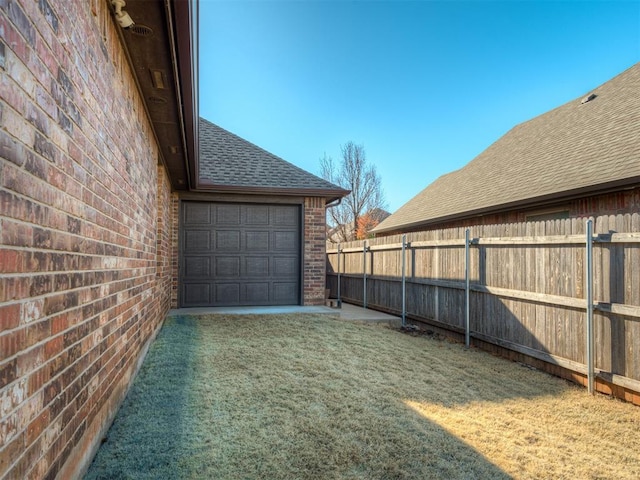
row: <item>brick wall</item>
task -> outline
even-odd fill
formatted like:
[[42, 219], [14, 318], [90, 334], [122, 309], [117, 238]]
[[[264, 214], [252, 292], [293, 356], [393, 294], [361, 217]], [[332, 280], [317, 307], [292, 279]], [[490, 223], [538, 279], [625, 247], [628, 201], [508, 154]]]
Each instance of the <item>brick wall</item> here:
[[307, 197], [304, 202], [304, 259], [303, 276], [304, 294], [303, 305], [323, 305], [325, 298], [326, 247], [325, 208], [325, 198]]
[[173, 194], [171, 198], [171, 205], [170, 203], [171, 213], [172, 229], [170, 241], [171, 253], [171, 288], [170, 292], [171, 308], [178, 308], [178, 284], [179, 262], [179, 250], [178, 246], [179, 236], [179, 215], [180, 201], [177, 194]]
[[156, 297], [160, 304], [160, 310], [164, 312], [171, 308], [177, 308], [177, 296], [174, 300], [174, 287], [177, 291], [177, 267], [178, 263], [177, 242], [178, 235], [177, 206], [179, 202], [177, 193], [172, 193], [169, 179], [163, 166], [158, 165], [158, 180], [157, 203], [158, 207], [157, 218], [158, 218], [156, 243], [157, 247], [156, 254], [156, 280]]
[[82, 470], [109, 424], [150, 341], [164, 317], [169, 304], [174, 264], [165, 257], [174, 246], [173, 213], [175, 200], [163, 169], [158, 167], [158, 151], [106, 1], [0, 0], [0, 309], [0, 478], [71, 478]]

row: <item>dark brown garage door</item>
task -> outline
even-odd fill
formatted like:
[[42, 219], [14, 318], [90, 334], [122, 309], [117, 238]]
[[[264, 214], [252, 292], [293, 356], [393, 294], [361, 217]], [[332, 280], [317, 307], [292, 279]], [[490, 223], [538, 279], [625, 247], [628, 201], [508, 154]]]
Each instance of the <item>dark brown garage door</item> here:
[[296, 205], [264, 205], [183, 201], [181, 212], [180, 252], [180, 303], [182, 307], [211, 306], [285, 305], [298, 305], [300, 297], [300, 207]]

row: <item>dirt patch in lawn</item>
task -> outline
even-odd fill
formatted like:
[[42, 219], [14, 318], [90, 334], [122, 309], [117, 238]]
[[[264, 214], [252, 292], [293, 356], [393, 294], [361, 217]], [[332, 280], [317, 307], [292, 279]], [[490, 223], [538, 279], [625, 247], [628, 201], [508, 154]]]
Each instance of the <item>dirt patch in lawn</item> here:
[[169, 318], [163, 327], [86, 478], [361, 479], [520, 478], [640, 478], [640, 408], [599, 395], [594, 397], [566, 382], [480, 351], [426, 336], [412, 336], [380, 326], [345, 323], [323, 315], [292, 315], [284, 316], [226, 316]]

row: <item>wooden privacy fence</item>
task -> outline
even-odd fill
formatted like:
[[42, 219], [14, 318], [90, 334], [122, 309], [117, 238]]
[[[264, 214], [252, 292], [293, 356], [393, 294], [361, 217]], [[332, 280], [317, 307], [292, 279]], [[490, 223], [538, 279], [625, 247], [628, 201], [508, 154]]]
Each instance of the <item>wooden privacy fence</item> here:
[[467, 344], [474, 338], [586, 375], [588, 390], [593, 391], [596, 379], [640, 394], [640, 214], [634, 214], [598, 217], [594, 220], [575, 219], [457, 228], [407, 234], [327, 246], [327, 284], [332, 296], [348, 302], [401, 315], [403, 320], [411, 318], [465, 335]]

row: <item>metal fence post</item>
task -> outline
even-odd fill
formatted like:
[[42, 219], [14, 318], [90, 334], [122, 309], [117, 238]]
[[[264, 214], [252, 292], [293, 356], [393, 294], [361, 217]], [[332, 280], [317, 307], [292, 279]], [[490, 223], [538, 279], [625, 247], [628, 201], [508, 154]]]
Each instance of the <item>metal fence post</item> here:
[[593, 225], [592, 220], [588, 220], [586, 224], [586, 276], [585, 280], [586, 284], [586, 357], [587, 369], [588, 391], [590, 394], [594, 394], [594, 379], [595, 375], [594, 360], [594, 337], [593, 314]]
[[367, 309], [367, 251], [367, 240], [364, 240], [363, 243], [363, 308]]
[[402, 315], [402, 327], [406, 327], [406, 273], [405, 275], [406, 267], [406, 257], [405, 253], [406, 249], [406, 234], [402, 236], [402, 248], [401, 252], [402, 258]]
[[341, 246], [339, 242], [338, 244], [338, 248], [337, 257], [338, 255], [337, 264], [338, 271], [337, 274], [337, 299], [339, 307], [341, 304]]
[[466, 228], [465, 235], [465, 345], [468, 349], [470, 346], [470, 230]]

